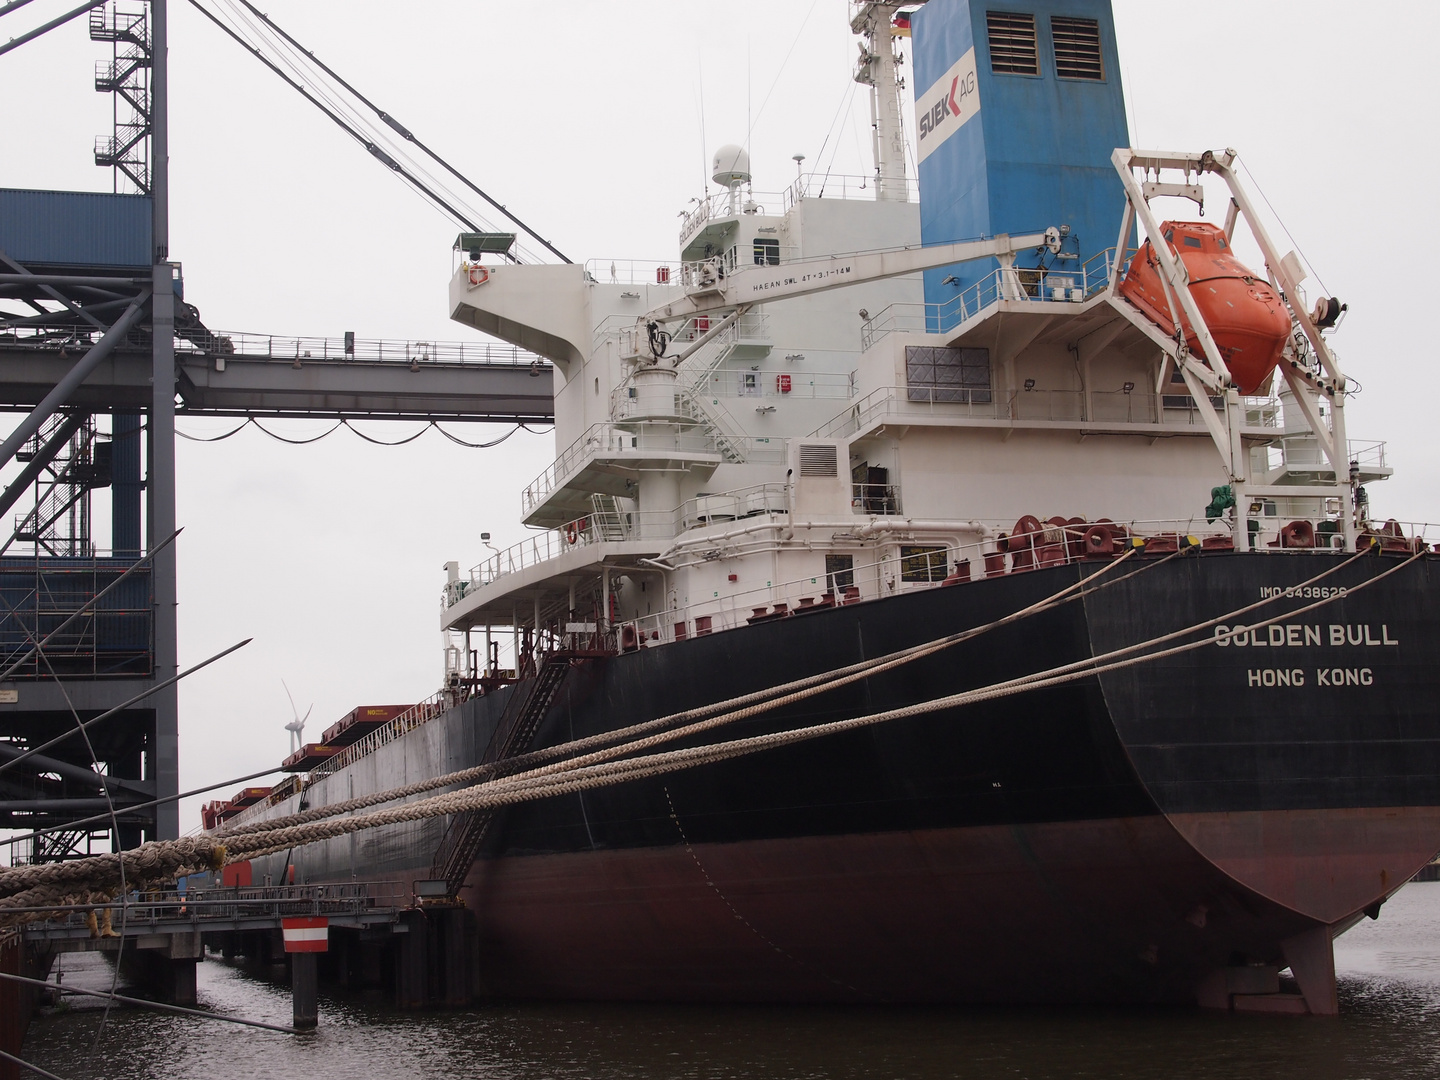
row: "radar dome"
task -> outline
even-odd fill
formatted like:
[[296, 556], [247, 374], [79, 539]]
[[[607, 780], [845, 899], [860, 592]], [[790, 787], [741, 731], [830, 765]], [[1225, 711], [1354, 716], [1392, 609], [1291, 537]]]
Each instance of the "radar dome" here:
[[728, 187], [741, 183], [748, 183], [751, 179], [749, 155], [741, 145], [727, 144], [715, 152], [712, 165], [712, 178], [715, 183]]

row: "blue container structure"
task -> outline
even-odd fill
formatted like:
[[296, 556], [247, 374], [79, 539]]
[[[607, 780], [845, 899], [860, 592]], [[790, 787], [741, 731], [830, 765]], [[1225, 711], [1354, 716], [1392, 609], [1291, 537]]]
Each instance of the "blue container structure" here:
[[[1082, 269], [1091, 258], [1115, 244], [1125, 195], [1110, 159], [1114, 148], [1130, 145], [1109, 0], [931, 0], [913, 16], [913, 34], [922, 242], [928, 245], [989, 236], [1040, 232], [1050, 225], [1070, 227], [1060, 256], [1026, 254], [1016, 257], [1017, 267], [1042, 267], [1083, 287]], [[923, 277], [933, 330], [947, 330], [961, 319], [961, 295], [985, 289], [998, 265], [990, 258], [929, 271]], [[1024, 276], [1028, 288], [1040, 288], [1038, 274]], [[1090, 274], [1101, 273], [1098, 259]]]
[[147, 196], [119, 194], [13, 189], [0, 189], [0, 252], [31, 269], [56, 267], [137, 270], [148, 274], [153, 261], [152, 236], [152, 200]]
[[[149, 567], [142, 567], [47, 643], [43, 657], [33, 655], [9, 677], [13, 680], [126, 677], [148, 677], [153, 671], [152, 622], [153, 597]], [[0, 651], [11, 658], [22, 655], [32, 642], [46, 637], [118, 579], [137, 559], [65, 557], [34, 558], [0, 557], [0, 600], [6, 607], [6, 617], [0, 620]]]

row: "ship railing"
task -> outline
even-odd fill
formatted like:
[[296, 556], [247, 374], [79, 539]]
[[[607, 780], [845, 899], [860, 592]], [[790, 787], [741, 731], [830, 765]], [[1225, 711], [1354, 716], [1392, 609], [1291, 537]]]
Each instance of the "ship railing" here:
[[[588, 260], [585, 264], [586, 275], [593, 281], [600, 284], [638, 285], [657, 284], [662, 285], [679, 284], [679, 263], [665, 260], [646, 260], [597, 258]], [[634, 318], [630, 317], [629, 322], [633, 324]]]
[[273, 787], [266, 797], [250, 807], [244, 808], [241, 813], [227, 820], [227, 824], [244, 814], [253, 811], [257, 813], [264, 809], [278, 805], [293, 796], [299, 794], [303, 786], [301, 777], [297, 774], [292, 774]]
[[[1304, 432], [1296, 432], [1265, 448], [1267, 468], [1272, 471], [1284, 470], [1292, 473], [1334, 478], [1333, 466], [1315, 438]], [[1387, 475], [1390, 471], [1387, 462], [1387, 446], [1385, 442], [1348, 440], [1347, 460], [1363, 475]]]
[[[742, 315], [734, 322], [714, 336], [707, 345], [738, 343], [764, 344], [769, 342], [769, 315], [763, 311], [749, 311]], [[696, 341], [710, 331], [719, 316], [695, 316], [686, 320], [671, 338], [672, 344], [681, 345]]]
[[852, 512], [864, 515], [897, 515], [903, 513], [900, 485], [888, 483], [867, 483], [852, 483]]
[[[1013, 531], [1015, 522], [956, 522], [956, 531], [984, 527], [988, 538], [965, 543], [946, 543], [941, 540], [894, 544], [870, 561], [856, 561], [843, 571], [814, 574], [617, 623], [619, 640], [647, 647], [727, 630], [820, 607], [838, 606], [941, 585], [960, 563], [968, 563], [970, 580], [1025, 571], [1013, 564], [1014, 556], [998, 552], [994, 537]], [[1339, 525], [1333, 516], [1310, 518], [1267, 518], [1251, 540], [1250, 551], [1276, 556], [1324, 553], [1335, 550]], [[1228, 522], [1198, 516], [1186, 519], [1133, 520], [1107, 523], [1116, 537], [1130, 536], [1177, 545], [1227, 546], [1232, 538]], [[1427, 548], [1440, 553], [1440, 525], [1392, 522], [1372, 522], [1365, 534], [1384, 550], [1401, 553]], [[1066, 542], [1052, 546], [1055, 565], [1079, 560], [1076, 541], [1093, 522], [1077, 526], [1043, 526], [1064, 535]], [[1310, 548], [1289, 547], [1281, 535], [1286, 525], [1301, 520], [1308, 522], [1316, 539]]]
[[1348, 440], [1348, 460], [1357, 464], [1363, 469], [1387, 469], [1386, 450], [1388, 444], [1384, 441], [1372, 442], [1368, 441], [1362, 442], [1355, 440]]
[[709, 283], [712, 273], [725, 274], [733, 271], [741, 264], [738, 246], [733, 246], [702, 259], [683, 262], [680, 266], [680, 282], [686, 289]]
[[[726, 630], [812, 608], [837, 606], [942, 583], [958, 561], [968, 558], [972, 567], [982, 567], [977, 576], [983, 575], [983, 551], [992, 541], [978, 541], [965, 544], [947, 544], [937, 540], [888, 550], [866, 563], [857, 558], [849, 568], [828, 574], [820, 573], [730, 594], [715, 600], [673, 608], [667, 611], [621, 622], [619, 640], [632, 640], [648, 646]], [[956, 531], [969, 531], [967, 525], [957, 522]]]
[[[122, 911], [126, 933], [132, 936], [152, 930], [172, 931], [187, 924], [203, 930], [207, 924], [246, 918], [325, 915], [338, 918], [362, 916], [372, 912], [393, 912], [414, 902], [403, 883], [397, 881], [345, 882], [309, 885], [212, 886], [195, 884], [209, 879], [208, 875], [191, 875], [189, 888], [145, 891], [124, 898], [74, 908], [44, 921], [35, 934], [54, 938], [85, 930], [95, 911]], [[123, 919], [117, 915], [113, 922], [118, 929]]]
[[[721, 407], [716, 399], [845, 400], [853, 396], [854, 388], [849, 373], [792, 370], [755, 372], [747, 370], [718, 369], [710, 372], [705, 385], [694, 388], [677, 384], [674, 393], [674, 415], [696, 416], [684, 407], [686, 399], [710, 398], [710, 401], [697, 401], [698, 409], [707, 414]], [[613, 421], [623, 421], [640, 413], [641, 399], [632, 379], [628, 378], [610, 394], [610, 415]], [[721, 428], [727, 418], [735, 426], [733, 418], [721, 417]]]
[[706, 385], [699, 386], [694, 391], [695, 395], [728, 398], [762, 398], [784, 400], [844, 400], [855, 396], [853, 382], [850, 373], [796, 370], [788, 368], [757, 372], [721, 369], [712, 371]]
[[702, 200], [694, 200], [695, 205], [683, 213], [682, 225], [679, 231], [679, 241], [682, 248], [710, 220], [748, 213], [766, 216], [778, 216], [783, 214], [789, 205], [784, 192], [759, 192], [744, 190], [733, 193], [728, 190], [712, 194]]
[[307, 774], [304, 784], [307, 788], [318, 780], [337, 772], [434, 718], [463, 701], [466, 693], [462, 690], [442, 689], [342, 750], [319, 764]]
[[1064, 264], [1047, 268], [997, 268], [943, 303], [895, 303], [862, 323], [862, 350], [867, 350], [892, 332], [943, 334], [953, 332], [965, 322], [978, 317], [995, 304], [1004, 301], [1018, 302], [1081, 303], [1103, 291], [1109, 285], [1114, 247], [1098, 253], [1079, 266]]
[[297, 776], [274, 790], [270, 796], [227, 819], [226, 826], [254, 820], [259, 813], [308, 788], [318, 780], [337, 772], [463, 702], [468, 695], [464, 687], [457, 689], [442, 689], [319, 764], [301, 779]]
[[[442, 594], [442, 609], [447, 609], [475, 591], [499, 579], [558, 558], [575, 549], [599, 543], [636, 540], [666, 542], [689, 529], [766, 514], [788, 513], [788, 492], [784, 483], [768, 483], [696, 496], [681, 503], [675, 511], [596, 510], [576, 518], [562, 526], [540, 532], [502, 550], [470, 569], [467, 577], [447, 583]], [[897, 485], [876, 485], [872, 491], [869, 485], [855, 485], [855, 506], [885, 507], [868, 512], [899, 513], [899, 490]]]
[[691, 529], [773, 513], [787, 513], [790, 505], [787, 485], [783, 483], [767, 483], [718, 492], [700, 494], [683, 502], [678, 509], [676, 516], [676, 534]]
[[[1037, 421], [1071, 424], [1142, 424], [1202, 428], [1203, 420], [1188, 393], [1156, 395], [1150, 388], [1130, 384], [1130, 388], [1082, 391], [1033, 388], [1005, 391], [979, 387], [916, 385], [877, 387], [811, 434], [817, 438], [846, 438], [883, 420], [931, 418], [945, 422], [986, 421]], [[1253, 426], [1275, 427], [1278, 404], [1274, 399], [1247, 399], [1247, 413], [1258, 420]]]
[[[877, 197], [877, 178], [873, 175], [852, 175], [813, 172], [800, 175], [784, 193], [783, 209], [787, 212], [804, 199], [820, 198], [875, 201]], [[885, 178], [888, 201], [905, 202], [919, 202], [919, 181], [911, 177]]]
[[[686, 370], [690, 371], [707, 366], [702, 358], [709, 352], [723, 354], [726, 347], [736, 345], [769, 345], [768, 314], [763, 311], [749, 311], [709, 340], [700, 352], [687, 363]], [[595, 329], [592, 336], [593, 347], [597, 353], [610, 343], [617, 343], [621, 356], [650, 355], [649, 342], [644, 328], [637, 325], [637, 316], [626, 314], [607, 316]], [[678, 348], [697, 340], [709, 332], [718, 316], [692, 316], [673, 329], [671, 343]]]
[[443, 598], [445, 608], [451, 607], [476, 589], [506, 576], [555, 559], [570, 551], [597, 543], [636, 540], [669, 541], [676, 533], [677, 511], [594, 510], [557, 528], [538, 532], [522, 541], [498, 552], [470, 569], [468, 579], [447, 583]]
[[632, 457], [639, 455], [664, 456], [668, 454], [723, 454], [722, 443], [729, 443], [747, 462], [776, 463], [784, 460], [785, 444], [783, 439], [751, 436], [735, 437], [680, 428], [672, 421], [649, 423], [641, 421], [623, 426], [611, 423], [594, 424], [560, 454], [553, 463], [522, 492], [522, 514], [528, 514], [543, 502], [547, 496], [592, 459], [613, 455]]

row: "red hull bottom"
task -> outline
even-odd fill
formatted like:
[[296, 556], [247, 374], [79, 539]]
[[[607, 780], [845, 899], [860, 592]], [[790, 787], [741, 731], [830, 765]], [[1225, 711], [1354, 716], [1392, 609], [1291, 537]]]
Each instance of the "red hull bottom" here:
[[[1197, 852], [1163, 816], [1141, 818], [826, 837], [505, 858], [477, 863], [462, 894], [480, 924], [482, 986], [501, 996], [584, 999], [758, 1002], [884, 1001], [895, 1002], [1196, 1001], [1236, 959], [1284, 967], [1285, 942], [1328, 925], [1244, 886]], [[1389, 861], [1404, 875], [1364, 898], [1367, 904], [1386, 895], [1422, 866], [1430, 854], [1395, 851]]]
[[[480, 924], [480, 982], [487, 993], [510, 997], [712, 1002], [1216, 1002], [1213, 989], [1238, 962], [1286, 967], [1286, 942], [1329, 940], [1327, 924], [1245, 887], [1195, 850], [1163, 816], [1141, 818], [824, 837], [503, 858], [477, 863], [462, 894]], [[1430, 853], [1395, 850], [1387, 858], [1401, 876], [1359, 898], [1367, 904], [1386, 895], [1422, 866]], [[1341, 821], [1353, 812], [1316, 812], [1313, 817]]]

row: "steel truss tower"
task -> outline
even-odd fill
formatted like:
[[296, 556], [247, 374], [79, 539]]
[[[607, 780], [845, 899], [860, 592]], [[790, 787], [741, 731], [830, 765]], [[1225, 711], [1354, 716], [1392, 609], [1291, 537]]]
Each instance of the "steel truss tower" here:
[[[19, 474], [0, 496], [0, 515], [17, 507], [0, 540], [0, 829], [49, 829], [101, 812], [107, 819], [36, 837], [11, 855], [45, 862], [179, 835], [176, 803], [126, 809], [178, 794], [177, 689], [159, 686], [176, 674], [175, 563], [173, 546], [154, 550], [175, 531], [174, 424], [175, 363], [173, 329], [179, 269], [168, 261], [167, 14], [165, 0], [111, 1], [88, 12], [90, 38], [111, 45], [111, 58], [96, 65], [95, 88], [114, 97], [114, 129], [96, 141], [95, 163], [114, 170], [114, 195], [0, 190], [0, 298], [13, 310], [0, 316], [0, 350], [56, 359], [54, 385], [0, 444], [0, 467], [20, 465]], [[76, 404], [76, 391], [103, 361], [148, 354], [151, 382], [147, 401], [130, 394]], [[110, 551], [98, 550], [91, 534], [91, 493], [109, 489], [111, 506]], [[110, 437], [97, 436], [95, 413], [111, 414]], [[81, 734], [76, 726], [133, 701]], [[0, 408], [24, 407], [9, 399]]]

